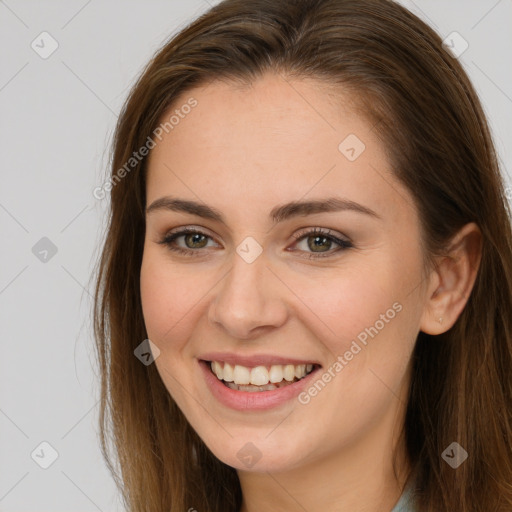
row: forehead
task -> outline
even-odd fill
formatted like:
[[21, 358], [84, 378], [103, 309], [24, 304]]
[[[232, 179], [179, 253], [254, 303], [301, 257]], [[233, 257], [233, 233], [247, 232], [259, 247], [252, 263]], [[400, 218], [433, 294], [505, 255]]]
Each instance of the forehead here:
[[[180, 120], [162, 138], [151, 152], [148, 169], [147, 192], [148, 203], [165, 193], [176, 195], [177, 190], [191, 199], [194, 195], [223, 209], [241, 196], [253, 203], [271, 208], [284, 200], [298, 200], [306, 195], [311, 198], [337, 194], [372, 205], [373, 210], [388, 210], [407, 195], [407, 191], [396, 192], [401, 186], [394, 178], [382, 144], [369, 122], [354, 109], [355, 99], [342, 90], [334, 97], [333, 89], [313, 80], [289, 80], [277, 75], [269, 74], [247, 86], [242, 87], [233, 83], [217, 81], [184, 92], [162, 118], [164, 122], [178, 109]], [[192, 98], [198, 103], [194, 108], [179, 110]]]

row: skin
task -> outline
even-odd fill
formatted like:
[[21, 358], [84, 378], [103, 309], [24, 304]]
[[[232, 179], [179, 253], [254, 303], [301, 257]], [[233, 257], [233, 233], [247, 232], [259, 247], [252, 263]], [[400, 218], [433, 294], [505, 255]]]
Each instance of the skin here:
[[[462, 310], [474, 281], [479, 261], [479, 232], [475, 224], [467, 224], [454, 239], [453, 259], [443, 259], [438, 270], [423, 274], [418, 213], [409, 192], [394, 178], [382, 144], [367, 120], [353, 112], [348, 94], [338, 90], [337, 101], [324, 86], [311, 80], [289, 81], [269, 73], [244, 89], [226, 82], [213, 82], [186, 92], [173, 106], [172, 111], [193, 95], [199, 103], [151, 152], [148, 169], [146, 205], [165, 195], [202, 202], [222, 212], [226, 224], [179, 211], [155, 210], [148, 214], [141, 277], [141, 295], [148, 336], [161, 352], [155, 363], [167, 389], [205, 444], [221, 461], [237, 469], [244, 497], [241, 512], [303, 510], [313, 511], [390, 511], [399, 499], [408, 466], [396, 436], [402, 424], [410, 374], [410, 358], [419, 330], [435, 335], [450, 329]], [[269, 353], [319, 362], [327, 370], [358, 336], [397, 303], [403, 307], [306, 406], [295, 399], [269, 411], [239, 412], [225, 407], [212, 396], [198, 367], [197, 358], [206, 351], [226, 351], [248, 355]], [[325, 212], [292, 218], [273, 225], [268, 215], [272, 208], [290, 201], [334, 197], [344, 197], [375, 210], [379, 218], [353, 211]], [[306, 233], [312, 228], [330, 229], [332, 235], [350, 239], [354, 247], [340, 250], [335, 242], [322, 242], [318, 259], [305, 236], [297, 240], [291, 235]], [[159, 243], [171, 229], [192, 226], [209, 236], [206, 246], [184, 235], [173, 243], [196, 254], [182, 255]], [[367, 146], [357, 159], [350, 162], [337, 147], [350, 134], [355, 134]], [[263, 251], [250, 265], [236, 253], [237, 246], [249, 235], [259, 243]], [[249, 441], [261, 452], [261, 459], [249, 469], [236, 454]], [[399, 481], [394, 479], [391, 461], [395, 446], [399, 455]]]

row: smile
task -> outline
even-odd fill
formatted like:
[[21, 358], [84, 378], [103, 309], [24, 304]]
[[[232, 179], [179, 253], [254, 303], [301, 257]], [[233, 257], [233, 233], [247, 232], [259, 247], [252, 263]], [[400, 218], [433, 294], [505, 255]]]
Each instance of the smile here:
[[288, 364], [283, 365], [279, 364], [267, 366], [248, 367], [241, 365], [232, 365], [226, 362], [216, 361], [209, 362], [212, 373], [226, 386], [234, 390], [251, 392], [275, 390], [289, 385], [302, 379], [314, 370], [316, 365], [312, 364], [302, 364], [298, 365]]

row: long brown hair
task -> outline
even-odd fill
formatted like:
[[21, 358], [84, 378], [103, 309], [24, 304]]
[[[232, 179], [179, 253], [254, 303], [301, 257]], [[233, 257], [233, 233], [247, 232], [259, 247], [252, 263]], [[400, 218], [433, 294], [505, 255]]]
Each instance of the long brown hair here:
[[[226, 79], [249, 84], [269, 70], [291, 78], [313, 78], [352, 92], [360, 108], [384, 142], [397, 177], [410, 189], [420, 216], [425, 260], [430, 266], [459, 228], [474, 221], [483, 233], [483, 251], [478, 275], [467, 304], [454, 326], [442, 335], [433, 336], [420, 332], [413, 355], [413, 370], [403, 438], [415, 476], [417, 509], [421, 512], [500, 512], [512, 510], [512, 244], [511, 213], [490, 132], [479, 99], [460, 63], [443, 49], [440, 37], [428, 26], [403, 7], [389, 0], [225, 0], [192, 22], [159, 50], [140, 76], [122, 110], [115, 133], [110, 180], [110, 216], [97, 274], [94, 313], [94, 325], [101, 381], [100, 446], [129, 512], [189, 511], [239, 512], [242, 493], [236, 471], [218, 460], [195, 433], [167, 391], [154, 364], [145, 366], [134, 355], [134, 349], [147, 338], [141, 305], [139, 282], [145, 232], [145, 178], [147, 158], [125, 165], [146, 142], [178, 97], [209, 80]], [[440, 455], [455, 440], [469, 453], [467, 461], [453, 470]]]

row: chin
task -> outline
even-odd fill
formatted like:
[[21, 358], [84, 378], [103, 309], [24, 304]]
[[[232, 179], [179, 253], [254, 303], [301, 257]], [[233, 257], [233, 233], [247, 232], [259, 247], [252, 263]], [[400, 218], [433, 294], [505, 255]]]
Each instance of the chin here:
[[217, 443], [210, 444], [206, 443], [208, 447], [217, 458], [227, 465], [239, 471], [255, 472], [259, 473], [268, 472], [276, 473], [291, 470], [301, 465], [304, 460], [304, 453], [298, 454], [298, 448], [302, 445], [297, 440], [293, 441], [290, 447], [283, 446], [276, 448], [275, 443], [275, 439], [271, 442], [263, 438], [255, 439], [248, 436], [241, 436], [236, 438], [231, 438], [224, 444], [220, 445]]

